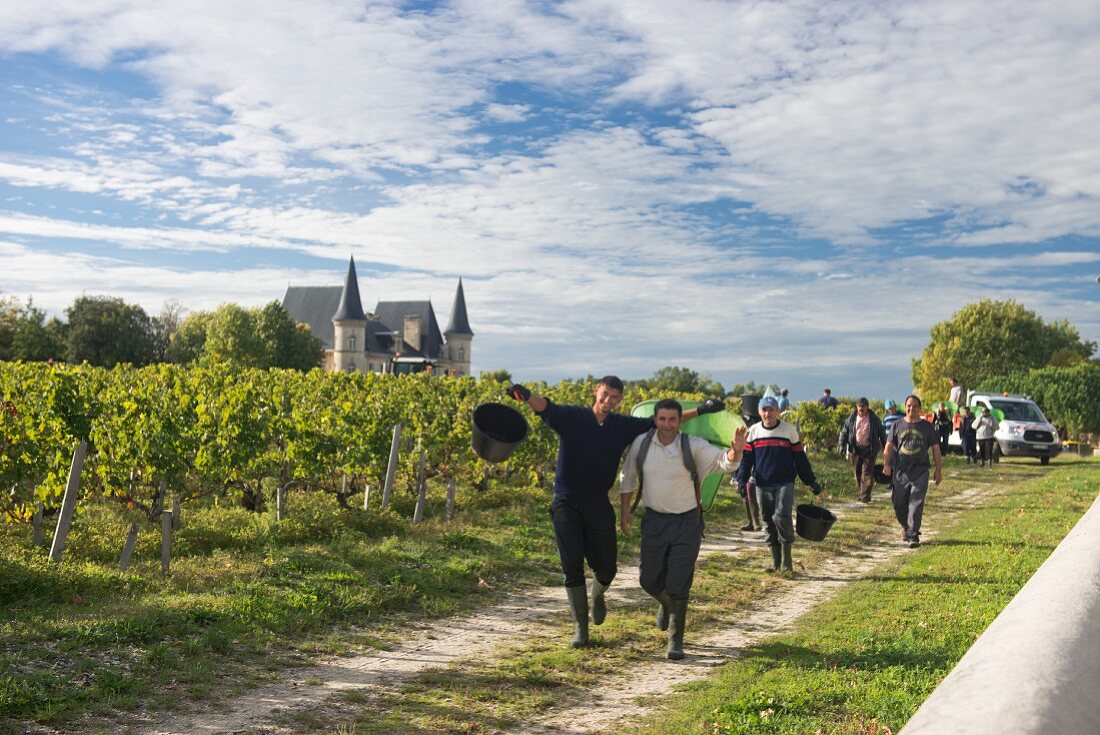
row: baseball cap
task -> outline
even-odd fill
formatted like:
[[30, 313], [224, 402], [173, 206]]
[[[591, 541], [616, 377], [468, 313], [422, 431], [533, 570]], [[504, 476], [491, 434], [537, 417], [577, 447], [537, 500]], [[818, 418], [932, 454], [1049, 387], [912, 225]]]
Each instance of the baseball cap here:
[[885, 403], [885, 407], [889, 409], [889, 408], [893, 408], [897, 405], [895, 401], [892, 399], [887, 399]]
[[776, 398], [772, 396], [766, 396], [761, 399], [759, 406], [760, 409], [767, 408], [778, 408], [778, 402]]

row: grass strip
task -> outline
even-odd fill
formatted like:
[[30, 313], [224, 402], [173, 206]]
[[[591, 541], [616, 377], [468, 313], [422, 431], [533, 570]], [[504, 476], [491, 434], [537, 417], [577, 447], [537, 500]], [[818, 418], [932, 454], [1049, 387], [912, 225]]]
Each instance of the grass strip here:
[[[714, 676], [666, 700], [659, 712], [628, 731], [637, 735], [796, 733], [859, 734], [897, 732], [973, 643], [1040, 566], [1096, 498], [1098, 463], [1089, 461], [1060, 462], [1040, 478], [1002, 485], [994, 501], [967, 513], [939, 533], [937, 540], [906, 556], [898, 566], [849, 587], [802, 618], [790, 633], [749, 648]], [[1012, 473], [1015, 465], [1002, 462], [998, 474]]]

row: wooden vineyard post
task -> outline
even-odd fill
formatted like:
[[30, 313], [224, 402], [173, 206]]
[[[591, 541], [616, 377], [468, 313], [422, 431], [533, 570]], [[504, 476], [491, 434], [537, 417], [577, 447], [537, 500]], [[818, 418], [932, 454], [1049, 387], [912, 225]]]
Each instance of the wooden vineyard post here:
[[119, 562], [119, 572], [126, 572], [130, 563], [133, 551], [135, 547], [139, 529], [138, 522], [133, 522], [130, 527]]
[[426, 483], [425, 472], [426, 450], [421, 443], [417, 474], [417, 500], [414, 512], [413, 523], [420, 523], [423, 519], [426, 502]]
[[166, 574], [169, 572], [172, 544], [172, 512], [166, 510], [162, 512], [162, 533], [161, 556], [162, 572]]
[[33, 546], [38, 547], [42, 545], [44, 541], [43, 506], [42, 503], [37, 503], [35, 512], [32, 517], [32, 542]]
[[397, 423], [394, 427], [384, 487], [383, 488], [382, 506], [383, 511], [389, 507], [398, 458], [399, 452], [399, 444], [402, 428], [402, 423]]
[[56, 563], [60, 563], [71, 522], [75, 509], [79, 492], [80, 477], [87, 449], [87, 442], [81, 441], [75, 448], [67, 484], [49, 557]]
[[370, 494], [371, 488], [369, 483], [364, 483], [364, 489], [363, 510], [369, 510], [369, 504]]
[[447, 494], [445, 510], [445, 518], [446, 522], [450, 522], [452, 520], [454, 511], [456, 495], [456, 481], [453, 477], [447, 479]]
[[283, 521], [285, 517], [285, 510], [287, 489], [285, 485], [278, 485], [276, 491], [276, 516], [277, 522]]

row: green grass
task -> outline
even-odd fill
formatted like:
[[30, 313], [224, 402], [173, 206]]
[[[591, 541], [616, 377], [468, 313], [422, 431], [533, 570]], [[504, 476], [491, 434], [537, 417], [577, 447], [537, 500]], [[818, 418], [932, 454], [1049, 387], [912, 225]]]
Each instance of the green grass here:
[[[463, 612], [498, 599], [500, 591], [530, 584], [557, 584], [560, 580], [544, 489], [495, 484], [485, 493], [459, 488], [460, 516], [450, 525], [432, 516], [420, 526], [411, 526], [412, 497], [397, 496], [394, 512], [340, 510], [328, 495], [291, 495], [288, 521], [227, 506], [185, 507], [184, 526], [176, 535], [171, 574], [159, 572], [159, 534], [144, 526], [130, 573], [117, 572], [117, 556], [133, 515], [107, 503], [89, 504], [77, 518], [62, 565], [49, 564], [44, 549], [31, 549], [29, 528], [0, 526], [0, 673], [0, 732], [24, 732], [37, 726], [73, 731], [77, 719], [125, 723], [130, 710], [172, 711], [194, 701], [219, 703], [319, 654], [337, 654], [392, 642], [410, 622]], [[344, 720], [318, 721], [303, 729], [335, 728], [339, 732], [485, 732], [543, 711], [555, 701], [663, 650], [663, 637], [652, 628], [649, 608], [619, 611], [595, 631], [596, 647], [582, 652], [568, 649], [564, 613], [545, 622], [522, 644], [490, 661], [470, 662], [449, 671], [428, 673], [391, 700], [384, 716], [373, 702], [370, 717], [353, 714], [370, 696], [348, 694]], [[990, 517], [988, 534], [1003, 533], [1024, 545], [1002, 559], [975, 559], [970, 582], [1014, 569], [1017, 588], [1064, 533], [1083, 491], [1048, 491], [1053, 513], [1036, 528], [1004, 509]], [[704, 561], [697, 577], [692, 621], [736, 620], [738, 608], [775, 585], [793, 584], [757, 573], [767, 553], [762, 547], [745, 566]], [[838, 523], [824, 543], [796, 546], [796, 568], [815, 569], [831, 556], [893, 531], [891, 513], [877, 504]], [[834, 506], [855, 497], [849, 469], [842, 461], [820, 456], [813, 461], [827, 488], [826, 504]], [[736, 494], [726, 487], [708, 518], [708, 530], [717, 535], [743, 523], [744, 512]], [[1059, 461], [1049, 468], [1010, 463], [1001, 466], [1012, 479], [1059, 478], [1088, 468]], [[684, 701], [706, 701], [694, 722], [720, 727], [726, 694], [713, 698], [704, 687]], [[940, 577], [965, 579], [966, 570], [951, 568], [891, 592], [913, 596], [913, 586], [939, 594]], [[950, 464], [964, 478], [947, 481], [940, 497], [969, 486], [973, 477], [992, 484], [995, 476]], [[989, 545], [962, 543], [942, 546], [949, 558], [966, 558]], [[637, 524], [620, 543], [624, 559], [637, 552]], [[798, 699], [793, 693], [780, 701], [781, 720]], [[736, 666], [766, 661], [763, 648]], [[745, 691], [745, 712], [758, 704], [753, 689]], [[432, 508], [438, 516], [443, 490], [433, 488]], [[886, 642], [873, 639], [866, 650], [887, 651]], [[933, 657], [927, 665], [938, 672], [945, 664]], [[777, 657], [794, 661], [794, 648]], [[931, 546], [916, 558], [939, 550]]]

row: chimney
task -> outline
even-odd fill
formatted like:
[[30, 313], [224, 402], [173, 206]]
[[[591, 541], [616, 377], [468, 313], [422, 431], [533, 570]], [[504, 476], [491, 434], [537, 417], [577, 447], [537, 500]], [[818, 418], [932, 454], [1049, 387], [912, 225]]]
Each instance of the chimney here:
[[419, 314], [404, 315], [404, 341], [412, 347], [417, 352], [421, 351], [421, 320]]

